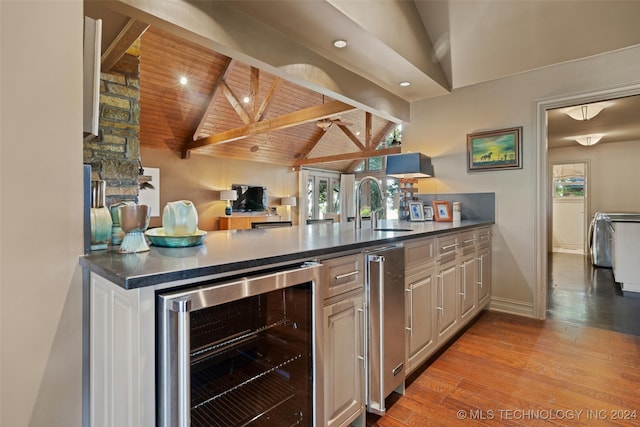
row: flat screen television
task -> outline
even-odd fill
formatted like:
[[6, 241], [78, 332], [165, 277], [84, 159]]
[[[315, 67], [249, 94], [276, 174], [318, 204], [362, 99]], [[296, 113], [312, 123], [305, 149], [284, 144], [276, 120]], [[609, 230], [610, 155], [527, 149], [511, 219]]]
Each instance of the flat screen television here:
[[232, 204], [233, 211], [240, 212], [246, 212], [265, 211], [267, 207], [267, 196], [265, 187], [236, 184], [233, 184], [231, 189], [237, 193], [237, 200], [233, 201], [233, 206]]

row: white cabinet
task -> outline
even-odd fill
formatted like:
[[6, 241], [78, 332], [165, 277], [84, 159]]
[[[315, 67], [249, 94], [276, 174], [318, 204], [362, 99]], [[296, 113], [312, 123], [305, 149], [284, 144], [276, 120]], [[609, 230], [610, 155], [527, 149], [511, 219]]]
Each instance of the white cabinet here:
[[476, 230], [476, 274], [477, 278], [476, 301], [476, 312], [486, 308], [490, 301], [491, 291], [492, 264], [491, 261], [491, 231], [490, 227], [481, 227]]
[[434, 248], [435, 238], [426, 238], [405, 243], [405, 288], [406, 296], [405, 310], [407, 335], [406, 346], [406, 372], [409, 373], [424, 362], [432, 353], [437, 343], [436, 334], [436, 317], [435, 302], [437, 298], [434, 257], [435, 253]]
[[408, 373], [413, 371], [426, 361], [489, 304], [491, 288], [491, 240], [490, 227], [480, 227], [460, 232], [446, 233], [433, 237], [410, 240], [404, 243], [405, 249], [405, 259], [406, 327], [407, 331], [406, 348], [406, 364]]
[[477, 263], [474, 252], [468, 257], [460, 262], [459, 266], [460, 270], [460, 281], [461, 291], [459, 296], [460, 300], [460, 316], [462, 321], [465, 321], [476, 314], [476, 294], [477, 278], [476, 267]]
[[364, 426], [365, 418], [365, 398], [364, 393], [365, 381], [364, 350], [364, 273], [363, 268], [364, 258], [362, 254], [355, 254], [322, 261], [324, 268], [323, 290], [324, 298], [323, 320], [324, 390], [324, 420], [318, 425], [331, 426], [345, 426], [353, 423]]
[[406, 277], [407, 285], [406, 289], [407, 295], [406, 313], [407, 319], [407, 373], [409, 373], [426, 360], [432, 352], [437, 342], [435, 329], [436, 321], [435, 317], [436, 283], [433, 266], [428, 269], [420, 271], [415, 274]]
[[631, 292], [637, 293], [640, 292], [640, 263], [638, 262], [640, 253], [640, 222], [628, 222], [616, 221], [612, 223], [614, 228], [612, 247], [612, 261], [613, 273], [615, 281], [621, 283], [622, 290], [626, 293]]
[[437, 289], [437, 321], [438, 341], [442, 342], [454, 335], [457, 330], [458, 320], [458, 306], [459, 284], [458, 266], [454, 261], [439, 267], [437, 278], [438, 282]]
[[348, 422], [363, 409], [364, 395], [364, 348], [362, 336], [364, 318], [363, 295], [360, 293], [349, 298], [324, 307], [324, 341], [325, 369], [324, 405], [327, 426], [341, 426]]
[[478, 280], [477, 281], [477, 309], [480, 310], [488, 304], [490, 299], [491, 283], [491, 247], [489, 246], [478, 249], [476, 260], [477, 264], [477, 268], [476, 272]]
[[476, 314], [476, 288], [477, 284], [476, 267], [476, 230], [460, 232], [458, 249], [459, 253], [460, 292], [459, 297], [460, 306], [459, 313], [461, 322], [465, 322]]
[[155, 335], [149, 332], [155, 330], [155, 313], [153, 305], [153, 290], [148, 289], [126, 290], [95, 274], [91, 274], [90, 289], [90, 425], [105, 427], [136, 427], [155, 426], [155, 394], [148, 390], [155, 390]]

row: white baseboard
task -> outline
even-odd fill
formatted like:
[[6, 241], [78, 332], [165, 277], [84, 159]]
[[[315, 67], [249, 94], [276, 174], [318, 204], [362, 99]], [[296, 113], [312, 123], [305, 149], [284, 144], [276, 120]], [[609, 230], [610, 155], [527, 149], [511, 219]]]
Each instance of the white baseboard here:
[[509, 299], [496, 297], [492, 297], [489, 307], [489, 310], [502, 312], [512, 314], [535, 318], [533, 311], [533, 304], [529, 302], [525, 302]]

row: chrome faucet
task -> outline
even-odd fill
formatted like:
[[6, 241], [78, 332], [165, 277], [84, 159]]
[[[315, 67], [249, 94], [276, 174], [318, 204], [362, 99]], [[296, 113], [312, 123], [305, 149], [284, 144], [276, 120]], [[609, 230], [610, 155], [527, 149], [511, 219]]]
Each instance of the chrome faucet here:
[[380, 208], [371, 211], [371, 228], [373, 229], [377, 228], [378, 221], [377, 214], [379, 210], [381, 210], [384, 205], [384, 200], [382, 187], [380, 181], [376, 178], [372, 176], [366, 176], [356, 183], [355, 192], [355, 207], [356, 211], [355, 222], [355, 229], [362, 229], [361, 202], [361, 187], [364, 182], [369, 182], [374, 183], [378, 186], [379, 190], [379, 202]]

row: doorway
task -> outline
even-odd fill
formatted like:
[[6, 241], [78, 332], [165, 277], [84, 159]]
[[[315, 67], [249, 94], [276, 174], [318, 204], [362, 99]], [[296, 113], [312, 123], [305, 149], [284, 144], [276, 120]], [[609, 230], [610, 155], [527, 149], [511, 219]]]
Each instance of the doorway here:
[[[587, 94], [544, 100], [537, 103], [536, 127], [539, 143], [537, 147], [538, 168], [536, 180], [538, 187], [536, 194], [536, 205], [539, 211], [547, 214], [536, 217], [536, 228], [541, 231], [536, 234], [536, 278], [534, 288], [534, 315], [541, 319], [547, 318], [550, 292], [554, 292], [552, 277], [563, 266], [553, 265], [553, 258], [567, 257], [577, 257], [578, 267], [592, 280], [586, 281], [577, 280], [588, 287], [580, 291], [580, 298], [573, 302], [566, 301], [565, 306], [580, 312], [584, 321], [592, 321], [594, 317], [587, 314], [590, 306], [587, 302], [594, 293], [596, 283], [614, 292], [614, 298], [603, 305], [609, 307], [614, 304], [618, 306], [613, 312], [612, 316], [620, 316], [623, 311], [619, 306], [631, 304], [636, 310], [640, 308], [640, 299], [623, 298], [614, 288], [615, 284], [613, 280], [606, 284], [602, 283], [599, 270], [593, 268], [587, 256], [551, 252], [552, 243], [553, 211], [551, 192], [553, 187], [552, 164], [549, 160], [549, 142], [552, 137], [548, 132], [548, 115], [552, 110], [578, 105], [640, 95], [640, 85], [636, 84]], [[590, 211], [587, 204], [584, 217], [587, 222]], [[587, 187], [587, 202], [593, 198]], [[585, 172], [588, 184], [590, 164]], [[601, 306], [596, 312], [605, 313]], [[562, 163], [581, 163], [568, 160]], [[586, 243], [589, 236], [585, 236]]]
[[555, 163], [550, 165], [550, 198], [552, 206], [551, 225], [551, 251], [586, 255], [587, 243], [588, 205], [588, 178], [589, 162]]

